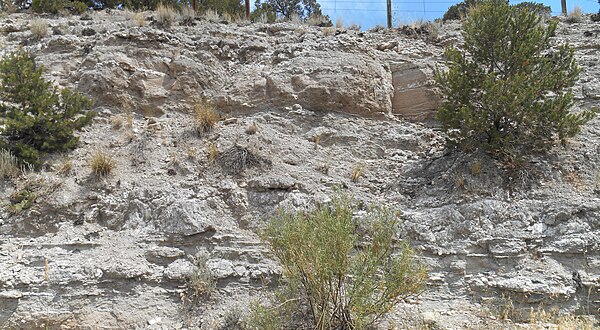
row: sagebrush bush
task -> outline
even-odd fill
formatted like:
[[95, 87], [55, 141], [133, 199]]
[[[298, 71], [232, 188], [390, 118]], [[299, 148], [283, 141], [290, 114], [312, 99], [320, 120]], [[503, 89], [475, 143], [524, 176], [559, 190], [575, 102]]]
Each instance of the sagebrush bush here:
[[201, 251], [197, 251], [196, 255], [192, 258], [195, 266], [195, 268], [189, 275], [189, 286], [193, 298], [196, 299], [203, 297], [209, 297], [216, 288], [216, 279], [207, 266], [207, 262], [209, 257], [208, 253]]
[[469, 12], [469, 16], [463, 24], [464, 46], [462, 50], [450, 48], [445, 51], [448, 70], [436, 70], [436, 80], [443, 102], [437, 113], [450, 145], [457, 146], [467, 150], [482, 149], [498, 158], [511, 159], [530, 153], [548, 151], [555, 141], [564, 142], [579, 131], [580, 126], [592, 118], [596, 112], [587, 110], [572, 114], [569, 109], [573, 103], [571, 88], [576, 82], [579, 72], [574, 56], [573, 48], [565, 44], [554, 47], [549, 42], [557, 27], [557, 21], [549, 21], [546, 25], [541, 22], [542, 17], [533, 12], [516, 8], [501, 0], [489, 0], [481, 3]]
[[415, 261], [412, 250], [407, 243], [399, 243], [396, 239], [398, 221], [396, 213], [382, 208], [370, 208], [367, 218], [357, 219], [352, 215], [357, 211], [350, 198], [336, 195], [330, 205], [322, 205], [309, 212], [280, 212], [269, 224], [265, 236], [284, 269], [284, 282], [288, 293], [296, 293], [299, 297], [292, 297], [286, 293], [284, 300], [275, 304], [283, 309], [304, 304], [308, 305], [312, 329], [365, 329], [374, 324], [402, 300], [423, 291], [426, 279], [426, 273], [423, 266]]
[[42, 78], [43, 67], [37, 66], [32, 55], [22, 50], [18, 50], [4, 56], [0, 61], [0, 127], [0, 148], [8, 149], [23, 162], [38, 166], [41, 157], [46, 153], [57, 152], [64, 152], [74, 148], [78, 141], [78, 137], [74, 136], [74, 132], [90, 124], [95, 113], [90, 110], [93, 103], [90, 99], [78, 93], [66, 88], [60, 90]]

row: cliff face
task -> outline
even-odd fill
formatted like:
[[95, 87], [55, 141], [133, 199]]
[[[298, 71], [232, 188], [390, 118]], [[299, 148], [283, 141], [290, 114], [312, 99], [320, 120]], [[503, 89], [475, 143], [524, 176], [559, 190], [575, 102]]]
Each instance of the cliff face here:
[[[35, 41], [29, 29], [30, 16], [21, 13], [2, 17], [0, 41], [5, 51], [24, 45], [47, 69], [47, 77], [58, 85], [75, 88], [95, 98], [99, 117], [81, 135], [81, 145], [71, 153], [53, 158], [44, 171], [0, 183], [0, 197], [5, 204], [16, 190], [29, 189], [38, 196], [33, 206], [16, 216], [0, 209], [0, 327], [28, 329], [47, 325], [51, 328], [217, 328], [230, 310], [247, 308], [250, 300], [260, 298], [279, 277], [282, 270], [255, 233], [278, 207], [300, 209], [328, 200], [336, 186], [342, 186], [359, 200], [400, 209], [404, 218], [399, 236], [409, 240], [429, 267], [428, 288], [418, 300], [403, 305], [386, 322], [403, 329], [427, 322], [443, 329], [488, 328], [496, 323], [488, 316], [510, 300], [518, 312], [541, 305], [597, 316], [600, 305], [600, 147], [600, 119], [593, 119], [565, 148], [557, 146], [551, 157], [533, 160], [530, 171], [510, 172], [484, 155], [462, 155], [445, 151], [443, 135], [437, 130], [414, 120], [428, 121], [437, 102], [430, 87], [433, 68], [442, 61], [443, 47], [461, 42], [458, 23], [443, 25], [438, 39], [425, 36], [413, 38], [394, 30], [377, 32], [339, 31], [289, 24], [224, 24], [197, 20], [195, 26], [175, 26], [167, 31], [150, 26], [138, 27], [121, 12], [92, 14], [92, 20], [72, 18], [45, 18], [52, 34]], [[579, 108], [600, 103], [600, 25], [587, 21], [575, 24], [562, 23], [555, 41], [575, 45], [582, 74], [575, 91]], [[210, 145], [223, 153], [236, 146], [248, 149], [261, 163], [236, 175], [206, 157]], [[207, 269], [219, 280], [211, 299], [191, 299], [187, 277], [198, 269], [197, 251], [208, 253]], [[212, 100], [225, 117], [212, 132], [199, 136], [193, 130], [191, 107], [201, 99]], [[95, 150], [106, 150], [118, 163], [112, 175], [99, 180], [91, 172], [88, 162]], [[353, 167], [363, 166], [366, 174], [355, 183], [349, 178]], [[59, 172], [69, 160], [73, 169]]]

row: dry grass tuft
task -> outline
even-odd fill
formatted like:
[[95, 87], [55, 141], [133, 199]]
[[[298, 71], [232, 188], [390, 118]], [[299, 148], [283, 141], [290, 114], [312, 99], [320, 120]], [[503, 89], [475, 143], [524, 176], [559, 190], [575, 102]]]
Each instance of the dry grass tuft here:
[[322, 30], [324, 36], [331, 36], [335, 35], [336, 31], [336, 28], [332, 27], [324, 27]]
[[21, 172], [18, 159], [8, 150], [0, 149], [0, 180], [4, 178], [13, 178], [18, 176]]
[[110, 119], [110, 123], [112, 128], [116, 130], [122, 128], [125, 120], [124, 116], [120, 114], [113, 116]]
[[258, 126], [255, 122], [251, 122], [253, 123], [251, 124], [246, 128], [245, 133], [249, 135], [252, 135], [257, 133], [258, 131]]
[[99, 150], [92, 157], [90, 161], [90, 166], [93, 172], [96, 176], [101, 177], [106, 176], [112, 172], [116, 166], [116, 162], [114, 158], [113, 158], [108, 154], [105, 151]]
[[39, 40], [47, 36], [48, 34], [48, 25], [44, 20], [40, 19], [33, 19], [30, 23], [30, 29], [34, 38]]
[[195, 16], [196, 16], [195, 12], [192, 8], [187, 6], [183, 6], [181, 10], [181, 17], [182, 21], [180, 25], [191, 26], [195, 25]]
[[135, 12], [128, 10], [125, 11], [125, 16], [128, 20], [132, 22], [134, 26], [142, 27], [146, 25], [146, 20], [144, 14], [141, 12]]
[[219, 152], [216, 143], [212, 142], [210, 142], [207, 146], [207, 157], [210, 163], [212, 163], [216, 161], [219, 155]]
[[156, 12], [157, 14], [157, 21], [160, 27], [165, 28], [170, 28], [173, 23], [178, 19], [178, 15], [176, 10], [172, 6], [168, 5], [163, 5], [162, 3], [158, 5]]
[[477, 160], [473, 162], [471, 166], [471, 174], [472, 176], [476, 176], [480, 174], [481, 172], [481, 162], [478, 160]]
[[203, 15], [206, 20], [210, 22], [218, 22], [222, 21], [222, 20], [221, 16], [215, 11], [210, 9], [204, 12], [204, 15]]
[[67, 176], [71, 174], [73, 172], [74, 166], [72, 159], [68, 158], [69, 157], [64, 157], [60, 163], [56, 168], [56, 172], [60, 175]]
[[572, 11], [568, 14], [566, 21], [569, 23], [578, 23], [583, 21], [584, 14], [580, 6], [575, 6]]
[[214, 127], [216, 123], [220, 120], [220, 116], [216, 111], [214, 106], [205, 102], [201, 102], [196, 104], [194, 108], [195, 118], [195, 127], [198, 134], [206, 133], [211, 131]]
[[18, 8], [14, 3], [12, 0], [0, 0], [0, 9], [1, 9], [6, 13], [11, 14], [16, 12]]
[[351, 181], [355, 183], [359, 181], [359, 179], [363, 177], [365, 173], [366, 166], [363, 164], [356, 164], [358, 165], [354, 165], [351, 171]]
[[343, 21], [341, 17], [338, 17], [335, 24], [335, 28], [338, 29], [343, 29]]

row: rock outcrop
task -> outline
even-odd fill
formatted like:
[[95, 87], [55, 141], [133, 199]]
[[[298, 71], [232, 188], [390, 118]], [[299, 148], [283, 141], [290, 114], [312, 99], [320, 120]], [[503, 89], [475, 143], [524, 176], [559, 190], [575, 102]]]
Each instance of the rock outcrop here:
[[[95, 13], [91, 21], [68, 18], [45, 18], [54, 34], [35, 41], [30, 35], [27, 14], [13, 14], [0, 20], [0, 41], [6, 51], [24, 44], [47, 69], [47, 75], [58, 85], [75, 88], [94, 97], [99, 115], [92, 126], [82, 132], [80, 146], [69, 154], [50, 159], [43, 171], [0, 182], [0, 197], [5, 205], [13, 193], [27, 186], [36, 197], [32, 207], [16, 215], [0, 208], [0, 327], [24, 329], [39, 328], [87, 328], [214, 329], [236, 310], [244, 310], [276, 284], [283, 270], [256, 234], [277, 208], [302, 209], [328, 201], [335, 188], [342, 187], [365, 204], [376, 203], [401, 210], [403, 220], [399, 237], [409, 240], [429, 269], [428, 289], [416, 300], [403, 305], [385, 321], [402, 329], [421, 323], [442, 329], [493, 328], [498, 321], [481, 314], [511, 300], [514, 313], [524, 317], [531, 307], [545, 306], [596, 316], [600, 303], [600, 185], [598, 178], [600, 119], [594, 119], [565, 147], [556, 147], [551, 157], [532, 160], [529, 171], [512, 171], [483, 155], [462, 155], [445, 150], [443, 134], [417, 121], [430, 120], [437, 103], [431, 85], [432, 71], [442, 59], [443, 46], [461, 43], [458, 22], [443, 26], [437, 43], [403, 35], [394, 29], [375, 32], [346, 31], [330, 34], [319, 28], [282, 23], [270, 25], [212, 23], [199, 19], [196, 26], [174, 26], [171, 31], [134, 26], [121, 11]], [[586, 36], [599, 28], [597, 24], [587, 21], [567, 27], [563, 21], [555, 41], [573, 43], [583, 72], [576, 88], [577, 107], [599, 105], [599, 39]], [[207, 158], [209, 147], [223, 152], [234, 147], [250, 152], [261, 161], [237, 174]], [[197, 136], [189, 110], [201, 99], [213, 101], [224, 117], [211, 132]], [[91, 153], [103, 148], [118, 162], [114, 173], [104, 178], [94, 177], [88, 165]], [[189, 285], [192, 273], [209, 272], [218, 280], [211, 298], [195, 296]], [[366, 174], [355, 182], [349, 177], [353, 167], [363, 166]]]

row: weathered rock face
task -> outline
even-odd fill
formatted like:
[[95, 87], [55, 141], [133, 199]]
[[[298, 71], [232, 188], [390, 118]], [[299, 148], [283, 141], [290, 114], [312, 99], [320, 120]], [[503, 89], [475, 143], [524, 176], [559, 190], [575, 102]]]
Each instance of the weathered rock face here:
[[[347, 31], [331, 37], [316, 28], [286, 24], [214, 24], [199, 20], [196, 27], [174, 26], [171, 32], [149, 27], [132, 27], [123, 13], [96, 13], [93, 20], [47, 19], [52, 29], [62, 33], [31, 41], [27, 15], [17, 14], [0, 20], [0, 42], [9, 49], [26, 44], [58, 85], [74, 87], [95, 97], [100, 116], [81, 135], [81, 145], [67, 156], [72, 162], [72, 171], [56, 171], [65, 161], [57, 155], [43, 172], [0, 182], [0, 199], [7, 204], [10, 195], [30, 182], [37, 199], [31, 208], [17, 215], [0, 208], [0, 328], [136, 328], [167, 329], [190, 328], [215, 329], [235, 309], [246, 310], [251, 300], [260, 298], [280, 278], [282, 270], [256, 233], [277, 208], [302, 209], [327, 201], [338, 186], [367, 204], [376, 203], [401, 210], [404, 219], [398, 236], [409, 240], [429, 269], [429, 286], [417, 302], [404, 305], [388, 319], [390, 327], [410, 328], [422, 321], [442, 329], [503, 328], [480, 312], [497, 308], [498, 300], [511, 299], [519, 312], [543, 305], [595, 315], [600, 305], [600, 204], [598, 178], [600, 119], [592, 120], [566, 148], [556, 148], [552, 157], [538, 159], [530, 164], [532, 171], [508, 172], [485, 155], [464, 155], [446, 152], [441, 132], [397, 118], [429, 119], [437, 102], [431, 89], [432, 70], [441, 59], [442, 47], [416, 39], [408, 39], [393, 31], [370, 33]], [[598, 105], [599, 45], [585, 36], [598, 27], [589, 22], [560, 28], [556, 41], [571, 41], [583, 71], [576, 89], [577, 106]], [[216, 146], [220, 153], [236, 145], [255, 154], [260, 164], [235, 175], [207, 157], [207, 147]], [[213, 99], [226, 118], [210, 132], [198, 137], [187, 110], [201, 98]], [[104, 179], [92, 175], [88, 163], [93, 151], [105, 148], [117, 161], [116, 171]], [[190, 283], [191, 274], [206, 270], [218, 280], [211, 298], [193, 296]], [[457, 23], [444, 26], [439, 43], [447, 45], [461, 42]], [[365, 166], [365, 175], [354, 183], [349, 176], [354, 166]], [[134, 110], [130, 124], [115, 125], [127, 109]], [[199, 264], [201, 253], [207, 260]]]
[[392, 100], [392, 112], [396, 115], [413, 120], [421, 120], [432, 119], [434, 112], [439, 105], [439, 100], [432, 89], [430, 80], [427, 76], [418, 66], [411, 63], [396, 64], [391, 66], [394, 94]]
[[[124, 108], [148, 115], [158, 115], [174, 109], [187, 110], [200, 98], [211, 98], [221, 108], [229, 111], [269, 109], [297, 104], [314, 111], [335, 111], [373, 116], [394, 114], [413, 119], [429, 116], [434, 108], [435, 98], [431, 89], [431, 70], [427, 61], [414, 56], [439, 56], [441, 49], [429, 44], [417, 44], [411, 39], [400, 39], [394, 42], [392, 48], [380, 46], [399, 36], [395, 33], [366, 35], [355, 31], [347, 31], [337, 36], [323, 36], [319, 28], [281, 24], [271, 25], [249, 25], [232, 27], [202, 22], [196, 27], [181, 27], [169, 32], [150, 27], [128, 27], [131, 23], [118, 16], [83, 22], [85, 31], [99, 31], [95, 34], [83, 33], [82, 27], [76, 24], [62, 35], [52, 36], [30, 46], [38, 51], [39, 59], [49, 67], [52, 77], [62, 84], [72, 86], [94, 97], [98, 106]], [[2, 27], [6, 32], [17, 28], [11, 19]], [[24, 37], [28, 37], [26, 24], [21, 24], [18, 29]], [[412, 50], [409, 56], [394, 50]], [[59, 29], [61, 23], [50, 20]], [[25, 17], [14, 15], [15, 21]], [[16, 31], [9, 34], [15, 38]]]

